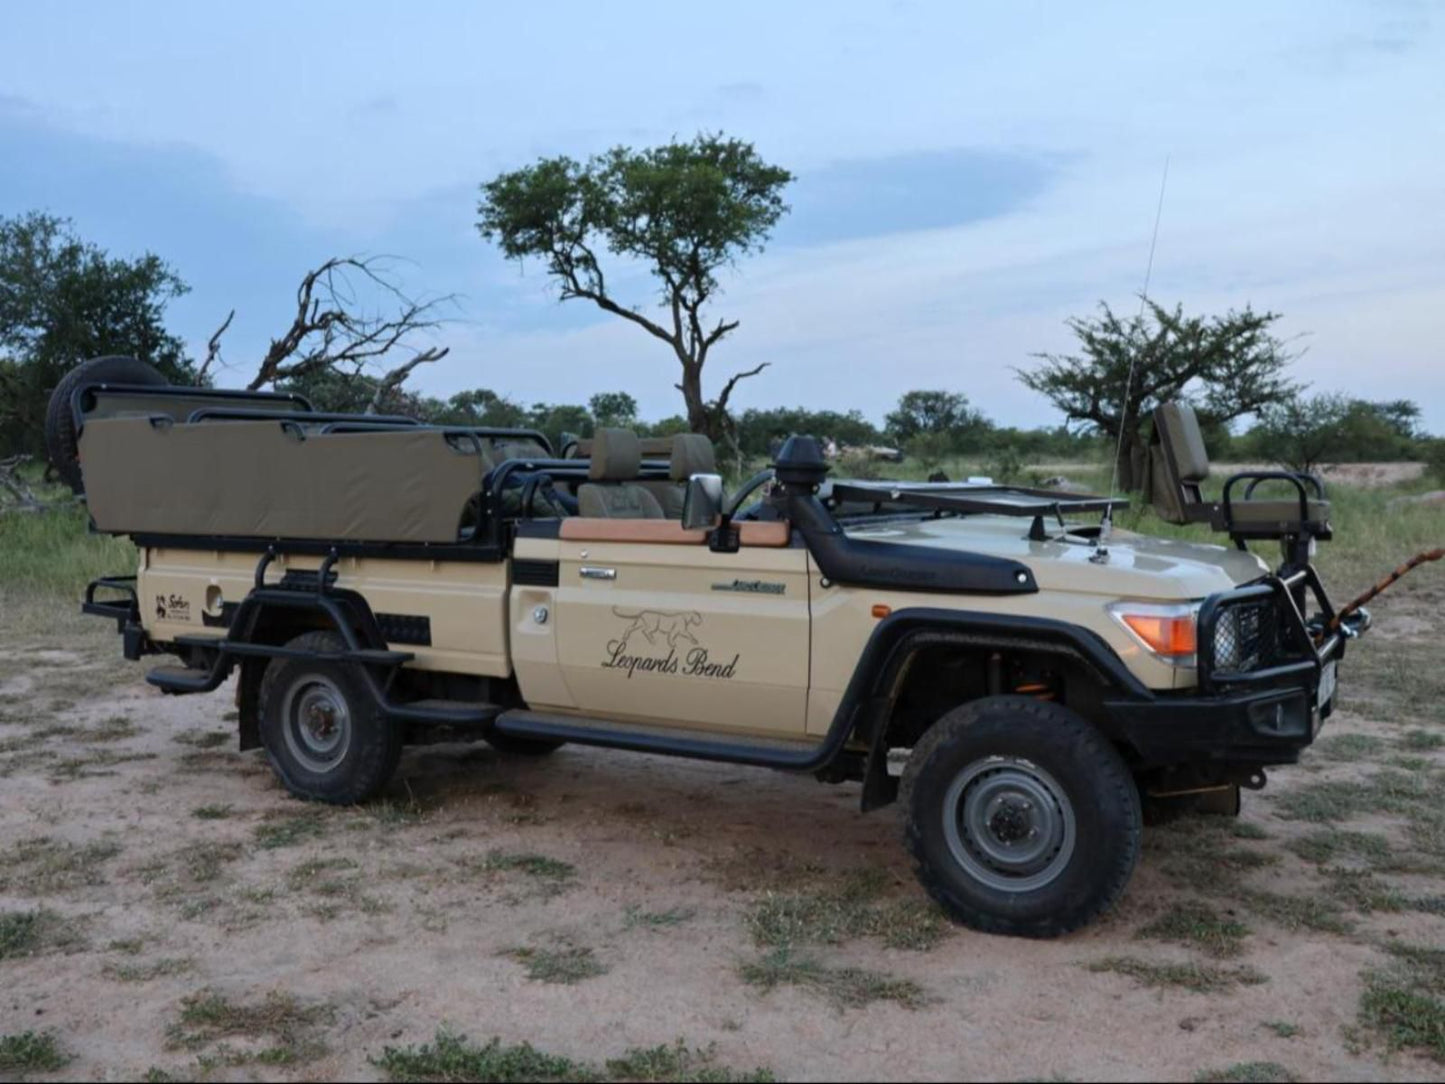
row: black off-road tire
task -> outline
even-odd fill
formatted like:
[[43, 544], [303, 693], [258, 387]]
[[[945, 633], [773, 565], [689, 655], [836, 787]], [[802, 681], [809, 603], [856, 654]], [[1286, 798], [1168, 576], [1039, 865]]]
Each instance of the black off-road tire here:
[[83, 493], [83, 482], [78, 453], [78, 435], [71, 407], [71, 397], [76, 388], [83, 384], [104, 383], [163, 386], [169, 383], [155, 367], [134, 357], [122, 356], [103, 356], [81, 363], [64, 375], [52, 393], [48, 404], [45, 422], [45, 436], [47, 455], [50, 463], [65, 483], [77, 494]]
[[[912, 751], [903, 776], [900, 797], [905, 811], [905, 838], [920, 883], [953, 919], [982, 932], [1041, 938], [1060, 936], [1086, 925], [1119, 899], [1139, 859], [1143, 819], [1137, 787], [1121, 756], [1090, 723], [1061, 705], [1024, 697], [1000, 696], [974, 702], [950, 711], [924, 734]], [[990, 859], [988, 847], [1000, 852], [1036, 837], [1045, 840], [1056, 837], [1062, 842], [1040, 852], [1038, 871], [1017, 871]], [[975, 833], [969, 833], [967, 809], [1001, 809]], [[996, 829], [1008, 839], [995, 835], [981, 849], [974, 843]], [[1057, 800], [1038, 801], [1040, 794]]]
[[[275, 774], [294, 796], [343, 806], [363, 801], [382, 789], [395, 771], [403, 745], [402, 728], [383, 714], [353, 664], [305, 658], [275, 658], [267, 665], [259, 690], [260, 737]], [[318, 752], [325, 740], [304, 723], [308, 703], [330, 713], [332, 728], [343, 718], [346, 732], [345, 748]], [[333, 652], [345, 649], [344, 640], [334, 632], [308, 632], [288, 642], [287, 648], [316, 652]]]
[[537, 757], [549, 755], [564, 745], [566, 741], [535, 738], [526, 738], [490, 731], [485, 737], [485, 741], [494, 749], [504, 754]]

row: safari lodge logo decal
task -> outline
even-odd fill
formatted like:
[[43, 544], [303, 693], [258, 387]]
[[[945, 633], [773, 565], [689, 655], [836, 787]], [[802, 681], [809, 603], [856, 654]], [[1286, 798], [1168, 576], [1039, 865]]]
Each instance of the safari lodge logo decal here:
[[736, 653], [727, 663], [714, 660], [697, 636], [703, 622], [702, 615], [695, 611], [629, 610], [614, 607], [612, 613], [625, 623], [621, 636], [607, 642], [602, 668], [625, 670], [629, 679], [637, 672], [707, 678], [732, 679], [740, 656]]

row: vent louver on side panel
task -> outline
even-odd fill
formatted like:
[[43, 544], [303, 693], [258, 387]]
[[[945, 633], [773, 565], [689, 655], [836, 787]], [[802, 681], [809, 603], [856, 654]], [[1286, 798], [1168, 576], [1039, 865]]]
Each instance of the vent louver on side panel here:
[[559, 583], [559, 562], [554, 561], [518, 559], [512, 562], [512, 578], [514, 583], [518, 585], [541, 587], [556, 587]]

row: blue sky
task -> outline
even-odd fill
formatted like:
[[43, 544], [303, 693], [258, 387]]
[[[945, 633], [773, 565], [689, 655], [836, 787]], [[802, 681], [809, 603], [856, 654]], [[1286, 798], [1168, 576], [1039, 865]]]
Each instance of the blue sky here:
[[[538, 267], [505, 263], [473, 229], [478, 183], [544, 154], [586, 155], [617, 143], [644, 144], [721, 128], [797, 173], [789, 215], [764, 255], [739, 265], [715, 311], [742, 324], [710, 361], [712, 389], [734, 370], [770, 360], [766, 374], [739, 386], [736, 405], [805, 404], [882, 415], [902, 391], [919, 386], [958, 389], [1006, 424], [1053, 424], [1059, 417], [1012, 378], [1033, 352], [1068, 348], [1064, 319], [1103, 301], [1132, 309], [1143, 276], [1162, 163], [1172, 160], [1151, 294], [1204, 311], [1251, 304], [1283, 313], [1279, 331], [1309, 348], [1296, 373], [1318, 389], [1420, 400], [1433, 431], [1445, 429], [1445, 10], [1408, 1], [1190, 5], [1093, 4], [387, 4], [353, 1], [245, 6], [151, 3], [11, 5], [0, 27], [0, 215], [39, 207], [71, 217], [84, 235], [120, 252], [157, 251], [193, 286], [171, 318], [197, 349], [233, 306], [223, 382], [242, 382], [271, 335], [283, 328], [300, 273], [331, 254], [395, 253], [408, 290], [462, 296], [442, 336], [452, 356], [417, 373], [416, 387], [439, 394], [482, 385], [527, 400], [579, 401], [597, 390], [628, 389], [653, 418], [680, 409], [669, 352], [636, 328], [576, 302], [559, 306]], [[651, 304], [647, 281], [622, 277], [631, 304]]]

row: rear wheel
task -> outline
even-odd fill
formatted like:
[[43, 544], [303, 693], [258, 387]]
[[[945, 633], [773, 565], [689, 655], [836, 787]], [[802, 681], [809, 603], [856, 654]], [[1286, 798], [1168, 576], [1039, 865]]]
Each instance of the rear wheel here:
[[122, 356], [102, 356], [79, 364], [63, 376], [50, 396], [45, 423], [45, 438], [48, 459], [62, 479], [78, 494], [84, 491], [78, 452], [78, 435], [71, 407], [71, 398], [75, 390], [85, 384], [106, 383], [156, 386], [168, 385], [166, 378], [151, 365], [134, 357]]
[[[374, 795], [388, 782], [396, 767], [402, 747], [402, 729], [385, 717], [351, 663], [304, 658], [275, 658], [267, 667], [259, 690], [260, 738], [275, 772], [290, 792], [302, 798], [337, 804], [353, 804]], [[344, 651], [345, 641], [333, 632], [309, 632], [290, 641], [286, 647], [317, 653]]]
[[1020, 697], [995, 697], [969, 704], [946, 714], [917, 742], [903, 776], [902, 797], [906, 810], [906, 838], [920, 882], [954, 919], [981, 931], [1035, 937], [1057, 936], [1083, 926], [1118, 900], [1138, 860], [1143, 825], [1138, 792], [1122, 758], [1088, 722], [1061, 705]]

